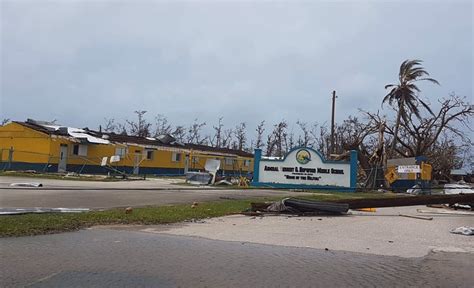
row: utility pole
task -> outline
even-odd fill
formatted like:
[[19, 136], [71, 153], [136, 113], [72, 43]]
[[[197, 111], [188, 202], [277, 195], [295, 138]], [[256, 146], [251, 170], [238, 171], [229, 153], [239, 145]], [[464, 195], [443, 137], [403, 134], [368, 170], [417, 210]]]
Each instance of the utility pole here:
[[330, 155], [334, 153], [334, 145], [335, 137], [334, 139], [335, 129], [335, 101], [337, 97], [336, 95], [336, 91], [333, 91], [332, 94], [332, 112], [331, 127], [331, 131], [330, 148], [328, 152], [328, 159]]

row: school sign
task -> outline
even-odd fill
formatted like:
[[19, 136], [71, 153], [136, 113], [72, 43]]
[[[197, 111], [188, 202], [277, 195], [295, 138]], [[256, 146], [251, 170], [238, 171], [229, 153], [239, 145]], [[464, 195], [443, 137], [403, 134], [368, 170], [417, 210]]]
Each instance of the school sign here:
[[262, 153], [261, 149], [256, 149], [254, 156], [254, 174], [252, 186], [261, 187], [289, 188], [304, 189], [326, 189], [346, 191], [355, 191], [357, 176], [357, 151], [351, 151], [350, 156], [350, 161], [337, 161], [325, 160], [323, 156], [318, 152], [308, 147], [301, 147], [291, 150], [282, 160], [262, 159]]

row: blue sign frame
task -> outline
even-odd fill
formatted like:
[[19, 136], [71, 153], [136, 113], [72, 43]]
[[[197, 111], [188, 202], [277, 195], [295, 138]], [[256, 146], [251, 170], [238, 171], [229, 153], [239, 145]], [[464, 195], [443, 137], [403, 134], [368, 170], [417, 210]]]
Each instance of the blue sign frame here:
[[277, 188], [296, 189], [310, 189], [333, 190], [348, 192], [354, 192], [356, 189], [357, 177], [358, 161], [357, 157], [358, 157], [356, 150], [350, 150], [350, 161], [341, 161], [327, 160], [317, 151], [311, 148], [307, 147], [296, 147], [291, 150], [287, 153], [283, 159], [265, 159], [265, 161], [272, 162], [284, 162], [288, 155], [292, 153], [293, 151], [301, 149], [306, 149], [311, 151], [318, 155], [323, 163], [346, 164], [350, 164], [350, 187], [342, 186], [319, 185], [297, 184], [276, 183], [260, 182], [259, 180], [260, 162], [262, 158], [262, 149], [254, 149], [254, 164], [253, 179], [251, 185], [255, 187]]

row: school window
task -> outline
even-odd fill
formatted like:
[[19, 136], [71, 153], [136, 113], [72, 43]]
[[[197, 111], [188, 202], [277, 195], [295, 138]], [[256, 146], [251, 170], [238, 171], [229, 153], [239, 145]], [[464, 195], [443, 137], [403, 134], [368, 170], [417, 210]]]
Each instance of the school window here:
[[245, 167], [249, 167], [250, 165], [250, 160], [244, 160], [243, 164], [244, 164]]
[[83, 156], [87, 156], [87, 145], [78, 144], [74, 144], [73, 146], [72, 153], [74, 155]]
[[193, 156], [192, 159], [193, 164], [194, 163], [198, 163], [199, 161], [199, 157]]
[[146, 159], [149, 160], [153, 160], [154, 152], [153, 150], [146, 150]]
[[229, 158], [225, 158], [225, 165], [233, 165], [234, 163], [234, 159]]
[[125, 157], [127, 153], [127, 148], [125, 147], [117, 147], [115, 151], [115, 155], [121, 156], [120, 157], [121, 159], [125, 158]]
[[181, 160], [181, 153], [177, 153], [173, 152], [172, 155], [172, 161], [175, 162], [180, 162]]
[[73, 153], [71, 154], [75, 155], [78, 155], [79, 153], [79, 145], [73, 145]]

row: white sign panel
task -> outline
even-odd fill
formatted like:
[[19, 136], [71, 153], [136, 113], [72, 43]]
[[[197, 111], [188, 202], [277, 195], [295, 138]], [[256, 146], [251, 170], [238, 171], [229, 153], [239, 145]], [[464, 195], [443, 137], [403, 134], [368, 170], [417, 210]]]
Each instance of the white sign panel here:
[[101, 166], [106, 166], [107, 164], [108, 157], [103, 157], [101, 162]]
[[216, 159], [207, 159], [205, 165], [205, 170], [211, 173], [215, 173], [219, 170], [221, 161]]
[[118, 155], [114, 155], [110, 157], [110, 163], [119, 162], [120, 160], [120, 156]]
[[401, 165], [397, 167], [397, 172], [400, 173], [421, 173], [421, 170], [419, 165]]
[[267, 183], [278, 183], [285, 184], [306, 185], [339, 186], [350, 187], [350, 182], [351, 166], [349, 162], [335, 161], [323, 161], [322, 157], [314, 150], [307, 148], [301, 148], [292, 151], [282, 160], [269, 160], [261, 159], [259, 165], [259, 175], [258, 182]]

